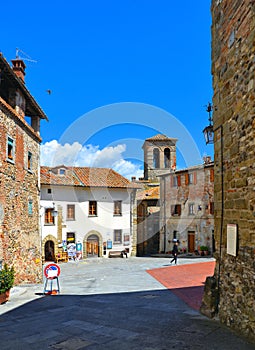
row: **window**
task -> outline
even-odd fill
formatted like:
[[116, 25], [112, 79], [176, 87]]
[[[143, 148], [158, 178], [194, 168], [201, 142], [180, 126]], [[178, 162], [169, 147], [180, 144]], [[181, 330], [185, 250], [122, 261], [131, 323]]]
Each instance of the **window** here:
[[7, 144], [7, 159], [13, 162], [14, 162], [14, 148], [15, 144], [14, 140], [10, 137], [8, 135]]
[[114, 201], [114, 215], [117, 215], [121, 216], [122, 214], [122, 202], [120, 201]]
[[97, 216], [97, 202], [95, 201], [89, 201], [89, 215], [92, 216]]
[[181, 214], [181, 205], [179, 204], [175, 204], [177, 205], [171, 205], [171, 215], [174, 216], [180, 216]]
[[65, 175], [66, 174], [66, 170], [62, 168], [60, 169], [59, 170], [59, 175]]
[[75, 205], [68, 204], [67, 207], [67, 220], [75, 220]]
[[164, 149], [164, 166], [165, 168], [169, 168], [170, 166], [170, 150], [171, 149], [168, 148]]
[[195, 214], [194, 209], [195, 205], [194, 207], [194, 203], [190, 203], [189, 206], [189, 215], [194, 215]]
[[29, 216], [33, 215], [33, 202], [34, 201], [30, 200], [28, 202], [28, 214]]
[[156, 147], [153, 151], [153, 167], [156, 168], [160, 168], [159, 157], [159, 151]]
[[49, 187], [49, 189], [47, 189], [47, 193], [50, 194], [52, 193], [52, 191]]
[[114, 230], [114, 244], [121, 244], [122, 242], [122, 230]]
[[45, 225], [54, 225], [54, 219], [53, 212], [53, 208], [46, 208], [45, 211]]
[[173, 176], [172, 179], [172, 187], [180, 187], [181, 185], [181, 176], [179, 175], [177, 176]]
[[32, 171], [32, 154], [29, 150], [28, 152], [27, 159], [27, 169], [31, 171]]
[[214, 215], [214, 202], [210, 202], [209, 209], [210, 214], [213, 215]]
[[196, 184], [196, 173], [194, 172], [190, 172], [192, 173], [186, 173], [185, 176], [185, 184], [187, 185], [192, 184]]

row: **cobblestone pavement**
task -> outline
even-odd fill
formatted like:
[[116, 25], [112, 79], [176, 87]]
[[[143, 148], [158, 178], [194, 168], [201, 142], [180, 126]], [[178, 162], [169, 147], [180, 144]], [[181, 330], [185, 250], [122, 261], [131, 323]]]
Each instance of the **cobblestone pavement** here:
[[[195, 271], [202, 265], [204, 270], [207, 263], [209, 275], [212, 268], [213, 259], [179, 259], [179, 266], [170, 266], [168, 258], [141, 258], [134, 257], [126, 259], [117, 258], [111, 259], [96, 258], [78, 262], [60, 263], [61, 273], [59, 278], [61, 293], [57, 295], [43, 295], [44, 284], [14, 287], [12, 291], [10, 301], [0, 306], [0, 350], [7, 350], [32, 349], [39, 350], [49, 349], [76, 350], [109, 350], [130, 350], [203, 349], [232, 350], [255, 349], [255, 345], [248, 342], [215, 320], [210, 320], [203, 316], [183, 298], [184, 294], [177, 296], [175, 292], [178, 274], [196, 275]], [[171, 286], [171, 277], [175, 269], [175, 282]], [[185, 285], [184, 289], [188, 290], [189, 286]], [[191, 288], [197, 287], [192, 284]]]

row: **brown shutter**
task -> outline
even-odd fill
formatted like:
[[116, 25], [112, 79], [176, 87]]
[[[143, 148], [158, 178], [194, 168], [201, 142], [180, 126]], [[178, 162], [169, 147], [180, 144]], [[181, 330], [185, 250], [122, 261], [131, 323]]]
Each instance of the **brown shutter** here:
[[185, 175], [185, 185], [188, 185], [189, 183], [189, 175], [187, 172]]
[[193, 179], [195, 185], [197, 182], [197, 174], [195, 171], [193, 174]]
[[214, 182], [214, 169], [210, 169], [210, 182]]
[[181, 177], [179, 174], [177, 177], [177, 182], [179, 188], [181, 185]]

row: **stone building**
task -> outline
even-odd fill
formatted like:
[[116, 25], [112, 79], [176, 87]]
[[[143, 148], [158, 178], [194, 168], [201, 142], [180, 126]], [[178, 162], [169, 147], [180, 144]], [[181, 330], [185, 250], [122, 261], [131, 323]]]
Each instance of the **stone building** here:
[[186, 253], [199, 254], [201, 250], [203, 254], [214, 251], [214, 165], [209, 156], [204, 158], [204, 164], [183, 169], [160, 176], [160, 197], [161, 201], [160, 212], [160, 252], [172, 252], [174, 238], [179, 241], [179, 249]]
[[12, 69], [1, 53], [0, 56], [0, 168], [0, 261], [14, 266], [16, 272], [15, 277], [15, 283], [35, 283], [41, 281], [42, 275], [40, 230], [39, 225], [39, 194], [40, 190], [39, 177], [39, 149], [41, 140], [40, 133], [40, 119], [48, 119], [26, 87], [24, 82], [25, 70], [25, 63], [19, 57], [12, 61]]
[[255, 340], [255, 313], [254, 309], [255, 301], [255, 280], [254, 276], [255, 266], [255, 166], [254, 158], [255, 140], [255, 6], [255, 0], [213, 0], [211, 5], [212, 17], [212, 63], [213, 85], [214, 92], [213, 101], [214, 110], [213, 117], [215, 161], [215, 212], [216, 268], [213, 278], [208, 278], [206, 285], [202, 308], [202, 312], [212, 316], [217, 312], [221, 321], [246, 336]]

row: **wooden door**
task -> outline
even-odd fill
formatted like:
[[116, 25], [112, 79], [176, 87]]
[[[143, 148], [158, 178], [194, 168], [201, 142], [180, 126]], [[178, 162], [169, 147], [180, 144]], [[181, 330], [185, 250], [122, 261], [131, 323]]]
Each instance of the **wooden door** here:
[[195, 232], [188, 232], [188, 252], [193, 253], [194, 253], [195, 249]]

